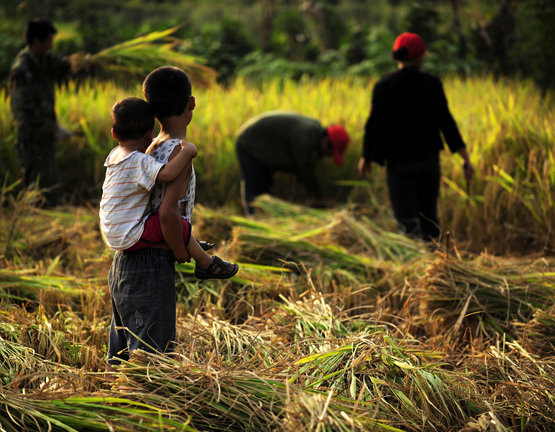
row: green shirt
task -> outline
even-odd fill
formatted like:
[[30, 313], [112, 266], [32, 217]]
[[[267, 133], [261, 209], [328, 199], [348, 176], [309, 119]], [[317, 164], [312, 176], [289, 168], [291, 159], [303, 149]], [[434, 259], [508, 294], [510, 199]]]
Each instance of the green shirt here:
[[56, 127], [55, 101], [54, 86], [55, 82], [62, 79], [69, 73], [71, 65], [68, 61], [49, 53], [43, 58], [38, 58], [26, 47], [17, 56], [12, 64], [9, 77], [11, 90], [11, 107], [17, 130], [18, 138], [35, 142], [47, 138], [52, 138]]
[[319, 191], [319, 187], [315, 172], [315, 164], [321, 156], [320, 143], [327, 130], [315, 119], [306, 117], [291, 111], [268, 111], [247, 121], [237, 132], [237, 146], [258, 160], [269, 169], [279, 171], [294, 172], [310, 192], [317, 195]]

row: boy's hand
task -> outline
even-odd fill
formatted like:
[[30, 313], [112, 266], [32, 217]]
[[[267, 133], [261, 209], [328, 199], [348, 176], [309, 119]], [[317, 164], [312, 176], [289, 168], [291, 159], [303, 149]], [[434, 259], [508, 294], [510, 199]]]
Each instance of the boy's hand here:
[[181, 150], [186, 150], [190, 152], [191, 153], [191, 157], [193, 158], [197, 156], [197, 150], [196, 146], [192, 143], [181, 140]]
[[187, 253], [182, 256], [178, 256], [174, 254], [175, 260], [179, 263], [181, 264], [185, 262], [190, 262], [191, 260], [191, 256]]

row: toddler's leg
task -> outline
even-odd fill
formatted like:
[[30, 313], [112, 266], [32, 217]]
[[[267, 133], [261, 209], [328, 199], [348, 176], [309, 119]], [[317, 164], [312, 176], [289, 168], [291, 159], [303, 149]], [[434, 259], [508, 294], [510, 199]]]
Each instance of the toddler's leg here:
[[189, 244], [185, 246], [187, 250], [196, 263], [195, 274], [198, 279], [227, 279], [235, 275], [239, 271], [239, 266], [236, 264], [221, 260], [218, 256], [211, 256], [206, 253], [191, 233]]

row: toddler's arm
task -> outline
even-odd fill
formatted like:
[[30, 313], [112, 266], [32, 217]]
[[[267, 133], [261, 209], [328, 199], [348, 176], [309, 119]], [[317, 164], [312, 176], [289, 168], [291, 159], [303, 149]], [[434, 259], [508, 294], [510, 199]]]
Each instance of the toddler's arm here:
[[182, 141], [181, 146], [180, 152], [161, 169], [157, 177], [157, 181], [169, 182], [175, 179], [181, 172], [189, 160], [193, 159], [197, 154], [197, 149], [194, 144]]

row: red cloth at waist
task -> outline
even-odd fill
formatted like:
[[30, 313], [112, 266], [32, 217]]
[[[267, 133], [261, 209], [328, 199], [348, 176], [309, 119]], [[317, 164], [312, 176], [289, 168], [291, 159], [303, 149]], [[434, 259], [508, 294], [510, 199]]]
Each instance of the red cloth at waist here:
[[[165, 242], [162, 232], [159, 213], [158, 211], [152, 213], [145, 222], [143, 234], [138, 242], [125, 251], [133, 251], [153, 246], [152, 244]], [[180, 217], [183, 229], [183, 238], [185, 246], [189, 244], [191, 233], [191, 224], [185, 219]]]

